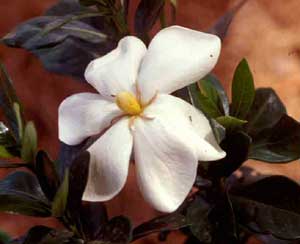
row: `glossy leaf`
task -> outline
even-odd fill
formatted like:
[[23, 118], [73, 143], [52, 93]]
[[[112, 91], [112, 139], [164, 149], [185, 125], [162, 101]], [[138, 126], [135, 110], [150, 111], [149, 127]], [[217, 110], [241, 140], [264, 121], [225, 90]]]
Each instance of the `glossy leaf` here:
[[209, 28], [208, 32], [219, 36], [223, 41], [226, 36], [228, 31], [228, 30], [233, 19], [240, 9], [247, 1], [248, 0], [240, 0], [238, 4], [235, 7], [228, 11], [217, 20], [212, 27]]
[[68, 197], [69, 189], [69, 172], [70, 171], [66, 170], [64, 179], [61, 184], [57, 191], [52, 204], [52, 216], [57, 217], [62, 217], [64, 214], [66, 209]]
[[21, 171], [17, 171], [9, 175], [3, 180], [0, 183], [0, 211], [1, 211], [32, 216], [46, 217], [51, 215], [50, 209], [48, 203], [43, 194], [37, 180], [34, 175], [26, 172]]
[[76, 226], [78, 230], [82, 231], [82, 234], [92, 240], [96, 238], [99, 234], [101, 228], [102, 229], [104, 223], [108, 222], [107, 215], [105, 205], [101, 202], [83, 202], [82, 199], [83, 192], [84, 192], [87, 180], [89, 166], [90, 154], [86, 151], [84, 151], [75, 158], [71, 164], [70, 171], [70, 177], [69, 194], [67, 206], [67, 210]]
[[231, 195], [234, 208], [239, 217], [239, 222], [256, 232], [261, 233], [266, 233], [271, 234], [280, 239], [300, 239], [300, 233], [299, 229], [300, 219], [300, 211], [299, 207], [300, 201], [300, 186], [295, 182], [283, 176], [273, 176], [266, 178], [252, 184]]
[[216, 118], [216, 121], [228, 130], [232, 131], [236, 129], [243, 127], [241, 126], [247, 123], [247, 121], [239, 119], [235, 117], [231, 116], [221, 116]]
[[200, 81], [200, 85], [203, 90], [203, 91], [214, 103], [218, 105], [219, 109], [222, 113], [224, 115], [229, 115], [229, 100], [227, 95], [221, 83], [214, 74], [209, 74]]
[[214, 228], [211, 222], [210, 221], [209, 215], [210, 213], [213, 208], [210, 204], [201, 197], [197, 197], [189, 207], [187, 211], [187, 222], [189, 223], [192, 234], [201, 242], [206, 243], [211, 243], [213, 239], [213, 234]]
[[[45, 16], [36, 17], [21, 24], [13, 31], [5, 36], [2, 40], [7, 46], [16, 47], [27, 49], [40, 58], [45, 67], [50, 71], [73, 76], [77, 78], [83, 79], [84, 70], [90, 61], [106, 53], [114, 48], [117, 41], [110, 37], [116, 32], [113, 25], [108, 26], [104, 23], [105, 17], [97, 17], [75, 20], [51, 31], [47, 35], [43, 35], [43, 30], [65, 22], [69, 18], [78, 14], [78, 11], [83, 12], [87, 12], [89, 8], [81, 7], [77, 1], [63, 0], [47, 12]], [[68, 10], [77, 12], [67, 12]]]
[[101, 241], [102, 243], [113, 244], [125, 244], [130, 243], [130, 242], [132, 238], [132, 227], [129, 219], [123, 216], [118, 216], [113, 218], [104, 226], [103, 227], [101, 232], [97, 239]]
[[222, 114], [217, 105], [210, 99], [201, 93], [200, 89], [199, 88], [198, 83], [191, 84], [188, 88], [191, 100], [193, 105], [200, 110], [207, 116], [210, 118], [215, 118], [221, 116], [222, 116]]
[[251, 107], [254, 100], [255, 92], [253, 77], [249, 67], [248, 63], [244, 58], [239, 64], [236, 69], [234, 75], [232, 85], [232, 94], [231, 115], [238, 118], [243, 119], [246, 117]]
[[214, 135], [219, 145], [225, 137], [226, 135], [226, 129], [214, 119], [211, 119], [210, 122], [211, 126], [213, 130]]
[[30, 121], [30, 122], [27, 123], [25, 128], [23, 137], [22, 142], [21, 157], [24, 162], [29, 163], [33, 163], [35, 160], [35, 158], [37, 150], [37, 134], [34, 123]]
[[99, 234], [104, 225], [108, 222], [108, 216], [106, 208], [103, 202], [82, 202], [80, 209], [80, 226], [84, 234], [87, 238], [91, 240], [95, 240]]
[[271, 128], [267, 128], [261, 131], [257, 136], [253, 137], [253, 142], [251, 146], [249, 154], [249, 158], [255, 159], [272, 163], [280, 163], [289, 162], [298, 159], [300, 156], [300, 123], [295, 120], [287, 115], [283, 115], [279, 121]]
[[246, 130], [251, 136], [255, 136], [259, 134], [263, 130], [268, 128], [272, 128], [281, 118], [285, 113], [286, 115], [286, 110], [284, 105], [278, 96], [272, 88], [258, 88], [255, 92], [255, 98], [250, 111], [249, 112], [247, 118], [248, 122], [246, 126]]
[[[36, 226], [29, 230], [29, 231], [26, 236], [24, 242], [21, 244], [56, 244], [60, 243], [61, 244], [66, 243], [70, 243], [71, 238], [74, 235], [70, 232], [66, 231], [61, 231], [55, 230], [45, 226]], [[71, 242], [75, 244], [77, 242]]]
[[248, 157], [248, 153], [251, 142], [251, 138], [243, 132], [238, 132], [233, 134], [227, 135], [225, 139], [219, 144], [226, 153], [226, 157], [220, 160], [212, 162], [199, 162], [199, 171], [204, 178], [210, 178], [212, 179], [224, 177], [228, 177], [236, 170], [246, 161]]
[[58, 172], [55, 164], [49, 157], [47, 153], [43, 151], [39, 151], [37, 154], [35, 164], [35, 172], [38, 179], [41, 187], [43, 191], [49, 200], [52, 201], [60, 184], [60, 180]]
[[4, 112], [7, 122], [7, 124], [9, 128], [12, 132], [16, 141], [20, 140], [20, 134], [22, 134], [23, 133], [19, 131], [20, 125], [20, 120], [23, 120], [21, 110], [19, 111], [19, 115], [16, 114], [16, 110], [15, 109], [16, 105], [14, 104], [19, 104], [19, 101], [16, 95], [16, 93], [13, 87], [12, 82], [6, 71], [5, 67], [0, 63], [0, 105], [2, 108]]
[[175, 212], [173, 213], [157, 217], [138, 226], [133, 230], [133, 240], [137, 239], [150, 234], [159, 232], [166, 231], [176, 230], [187, 226], [188, 222], [186, 221], [185, 216], [179, 213]]
[[135, 30], [138, 34], [143, 36], [144, 34], [148, 33], [151, 29], [160, 15], [160, 14], [163, 9], [165, 1], [163, 0], [141, 0], [136, 11], [135, 18]]

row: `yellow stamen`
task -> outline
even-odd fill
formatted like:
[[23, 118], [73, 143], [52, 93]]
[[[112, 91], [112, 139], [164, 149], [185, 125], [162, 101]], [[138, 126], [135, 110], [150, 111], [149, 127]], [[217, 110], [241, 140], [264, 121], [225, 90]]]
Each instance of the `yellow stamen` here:
[[131, 115], [138, 115], [142, 112], [142, 108], [139, 102], [135, 96], [132, 93], [128, 92], [121, 92], [116, 95], [116, 103], [120, 109], [124, 111], [126, 114]]

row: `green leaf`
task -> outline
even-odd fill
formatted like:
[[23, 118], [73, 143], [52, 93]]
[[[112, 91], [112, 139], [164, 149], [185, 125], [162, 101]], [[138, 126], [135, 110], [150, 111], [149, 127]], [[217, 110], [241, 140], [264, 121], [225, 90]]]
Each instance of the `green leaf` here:
[[274, 163], [283, 163], [292, 161], [298, 159], [300, 156], [300, 123], [287, 115], [285, 113], [278, 122], [271, 128], [267, 128], [263, 130], [256, 136], [252, 138], [253, 142], [251, 146], [249, 154], [249, 158], [255, 159], [267, 162]]
[[70, 169], [69, 189], [69, 193], [67, 207], [67, 212], [70, 216], [77, 229], [85, 236], [92, 240], [97, 237], [104, 224], [108, 222], [107, 212], [105, 205], [101, 202], [82, 202], [82, 196], [86, 185], [88, 174], [90, 155], [88, 151], [83, 151], [72, 161]]
[[151, 29], [160, 15], [160, 14], [163, 10], [164, 4], [165, 4], [165, 0], [141, 0], [136, 11], [134, 25], [135, 23], [135, 30], [138, 35], [142, 36], [148, 33]]
[[243, 119], [246, 117], [251, 107], [254, 100], [255, 95], [255, 91], [252, 73], [251, 72], [248, 63], [244, 58], [239, 64], [236, 69], [235, 72], [233, 79], [232, 88], [232, 98], [231, 111], [231, 115], [238, 118]]
[[[215, 99], [215, 102], [218, 106], [223, 115], [229, 115], [229, 100], [225, 90], [224, 90], [223, 86], [216, 76], [212, 74], [210, 74], [203, 78], [204, 81], [207, 81], [208, 84], [212, 86], [217, 93], [218, 97], [215, 96], [217, 95], [214, 95]], [[214, 91], [213, 93], [215, 93]]]
[[211, 243], [213, 239], [213, 233], [214, 229], [213, 225], [210, 220], [209, 215], [210, 214], [212, 209], [214, 207], [201, 197], [199, 196], [198, 196], [187, 209], [186, 222], [190, 225], [190, 229], [193, 235], [200, 241], [204, 243]]
[[21, 157], [23, 160], [23, 161], [28, 163], [32, 163], [35, 161], [35, 157], [37, 149], [37, 133], [33, 121], [32, 123], [31, 121], [27, 123], [25, 128], [22, 142]]
[[130, 243], [130, 242], [132, 238], [132, 227], [131, 223], [129, 219], [123, 216], [118, 216], [113, 218], [112, 218], [102, 229], [97, 239], [106, 244], [125, 244]]
[[287, 113], [284, 105], [278, 96], [272, 88], [260, 88], [255, 90], [255, 98], [250, 111], [249, 112], [247, 118], [248, 122], [246, 126], [246, 131], [252, 136], [256, 136], [263, 130], [268, 128], [272, 128], [280, 120], [283, 115]]
[[[116, 26], [112, 24], [105, 23], [109, 17], [97, 17], [94, 15], [89, 18], [81, 18], [76, 20], [78, 13], [87, 12], [92, 10], [79, 4], [78, 0], [61, 0], [47, 11], [44, 16], [36, 17], [18, 25], [15, 29], [1, 39], [4, 44], [11, 47], [26, 49], [38, 57], [46, 68], [50, 71], [69, 75], [84, 80], [83, 73], [90, 61], [105, 54], [113, 49], [116, 45], [118, 40]], [[55, 28], [46, 35], [42, 34], [45, 29], [65, 23], [61, 28]], [[73, 21], [68, 22], [72, 17]]]
[[4, 146], [0, 146], [0, 158], [12, 158], [15, 156], [11, 154]]
[[31, 228], [29, 232], [27, 234], [22, 244], [51, 244], [76, 243], [81, 243], [79, 242], [72, 242], [71, 239], [73, 235], [74, 234], [70, 232], [65, 230], [61, 231], [55, 230], [45, 226], [36, 226], [32, 228]]
[[39, 151], [37, 154], [35, 164], [35, 172], [38, 179], [41, 187], [43, 191], [49, 200], [52, 201], [58, 189], [60, 184], [60, 180], [58, 172], [55, 164], [49, 157], [47, 153], [43, 151]]
[[211, 119], [210, 122], [210, 124], [212, 128], [214, 135], [218, 144], [220, 144], [225, 137], [226, 135], [226, 129], [214, 119]]
[[108, 222], [108, 216], [106, 208], [104, 203], [102, 202], [82, 202], [81, 206], [78, 210], [80, 213], [80, 228], [79, 228], [84, 234], [84, 236], [90, 240], [95, 240], [99, 234], [104, 225]]
[[18, 141], [20, 140], [20, 135], [21, 133], [20, 128], [23, 120], [22, 113], [20, 106], [20, 103], [18, 99], [15, 91], [13, 87], [12, 82], [6, 71], [5, 67], [0, 63], [0, 105], [2, 108], [7, 121], [7, 124], [9, 128], [12, 132], [15, 139]]
[[7, 176], [4, 180], [0, 181], [0, 211], [31, 216], [47, 217], [51, 215], [50, 207], [42, 192], [37, 180], [34, 175], [26, 172], [21, 171], [17, 171]]
[[247, 121], [239, 119], [235, 117], [229, 116], [221, 116], [216, 118], [216, 121], [228, 130], [232, 131], [236, 129], [243, 127], [241, 126], [247, 123]]
[[212, 162], [199, 162], [199, 171], [204, 178], [214, 179], [224, 177], [228, 177], [244, 163], [248, 158], [248, 153], [251, 142], [251, 138], [246, 134], [242, 132], [238, 132], [226, 136], [226, 138], [222, 141], [220, 145], [222, 149], [226, 152], [226, 157], [220, 160]]
[[135, 240], [147, 235], [154, 233], [165, 231], [170, 231], [179, 229], [187, 226], [188, 222], [186, 221], [185, 216], [179, 213], [175, 212], [173, 213], [157, 217], [138, 226], [133, 230], [133, 240]]
[[55, 196], [52, 205], [52, 216], [56, 217], [60, 217], [64, 215], [66, 209], [69, 191], [69, 172], [67, 169], [65, 173], [64, 179]]
[[222, 114], [219, 109], [217, 105], [210, 99], [202, 94], [198, 86], [198, 83], [193, 83], [195, 84], [191, 84], [188, 88], [191, 100], [193, 105], [200, 110], [210, 118], [215, 118], [221, 116], [222, 116]]
[[274, 236], [280, 239], [300, 239], [300, 233], [300, 186], [295, 182], [284, 176], [271, 176], [256, 182], [239, 190], [229, 197], [232, 199], [235, 212], [239, 215], [239, 223], [258, 233], [272, 234]]
[[18, 126], [19, 138], [22, 139], [23, 133], [23, 121], [21, 113], [21, 108], [19, 104], [15, 102], [13, 104], [13, 108], [15, 112], [16, 116], [17, 124]]
[[2, 231], [0, 231], [0, 244], [8, 244], [11, 239], [9, 235], [6, 233]]

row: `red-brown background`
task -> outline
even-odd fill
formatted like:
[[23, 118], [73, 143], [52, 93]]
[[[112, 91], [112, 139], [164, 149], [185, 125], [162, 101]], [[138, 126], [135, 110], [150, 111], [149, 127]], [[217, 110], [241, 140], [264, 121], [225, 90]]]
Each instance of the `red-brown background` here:
[[[214, 72], [222, 79], [225, 86], [229, 87], [233, 71], [240, 59], [246, 56], [252, 68], [257, 86], [272, 86], [278, 93], [287, 106], [289, 113], [296, 118], [300, 118], [300, 35], [300, 24], [298, 20], [300, 13], [300, 0], [249, 0], [246, 5], [242, 8], [234, 20], [230, 28], [229, 33], [223, 44], [222, 55]], [[24, 104], [27, 117], [35, 121], [39, 134], [40, 141], [39, 146], [48, 150], [54, 158], [57, 154], [58, 145], [57, 132], [57, 108], [60, 102], [67, 96], [90, 88], [85, 84], [79, 83], [68, 78], [47, 72], [36, 58], [24, 50], [10, 49], [0, 45], [0, 58], [5, 64], [13, 80], [18, 94]], [[179, 0], [178, 24], [195, 29], [204, 30], [228, 9], [232, 7], [236, 1], [232, 0]], [[130, 216], [135, 225], [158, 214], [144, 202], [136, 187], [134, 174], [134, 170], [131, 168], [129, 179], [125, 188], [110, 204], [109, 211], [111, 215], [124, 214]], [[0, 0], [0, 36], [4, 35], [15, 26], [25, 20], [41, 14], [47, 8], [54, 4], [57, 0], [12, 0], [8, 1]], [[58, 226], [53, 219], [41, 219], [0, 214], [0, 229], [5, 230], [14, 237], [25, 233], [28, 228], [34, 224], [49, 224], [53, 226]], [[283, 165], [271, 166], [267, 164], [252, 161], [246, 163], [267, 174], [285, 174], [299, 181], [299, 162]], [[183, 237], [178, 234], [172, 234], [168, 243], [183, 243]], [[157, 243], [155, 237], [150, 237], [136, 243], [145, 244]]]

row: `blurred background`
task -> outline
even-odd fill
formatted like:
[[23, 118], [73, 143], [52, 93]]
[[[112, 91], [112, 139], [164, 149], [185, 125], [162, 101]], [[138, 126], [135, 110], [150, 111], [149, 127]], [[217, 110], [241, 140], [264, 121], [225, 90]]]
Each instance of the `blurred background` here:
[[[214, 71], [229, 91], [233, 72], [237, 64], [243, 57], [247, 58], [251, 67], [257, 87], [273, 87], [287, 106], [288, 113], [296, 119], [300, 119], [300, 25], [299, 21], [300, 9], [300, 0], [249, 0], [239, 11], [230, 27], [228, 34], [224, 41], [221, 57]], [[38, 59], [29, 53], [23, 50], [7, 48], [0, 44], [0, 59], [6, 66], [15, 86], [17, 93], [24, 105], [26, 116], [36, 122], [40, 140], [39, 146], [48, 150], [54, 159], [57, 155], [59, 142], [57, 136], [57, 109], [60, 103], [65, 97], [75, 93], [93, 89], [86, 84], [75, 81], [67, 77], [57, 75], [47, 72], [42, 66]], [[219, 17], [235, 5], [236, 1], [232, 0], [178, 0], [178, 13], [177, 24], [198, 30], [205, 30]], [[56, 2], [56, 0], [12, 0], [8, 1], [0, 0], [0, 37], [4, 36], [18, 24], [30, 18], [40, 15], [48, 8]], [[132, 168], [126, 187], [109, 205], [109, 211], [111, 215], [123, 214], [132, 217], [134, 224], [138, 224], [158, 214], [145, 203], [139, 193], [135, 183], [134, 171]], [[53, 219], [41, 219], [0, 214], [0, 228], [15, 237], [24, 233], [34, 224], [47, 224], [53, 226], [59, 226]], [[254, 168], [253, 174], [285, 174], [299, 182], [300, 176], [300, 163], [296, 162], [284, 165], [272, 165], [259, 162], [249, 161], [247, 165]], [[168, 243], [183, 243], [183, 237], [175, 233], [169, 239]], [[136, 243], [145, 244], [157, 243], [156, 237], [150, 237]], [[0, 175], [4, 176], [7, 172], [1, 171]], [[136, 6], [134, 5], [130, 11], [132, 12]]]

